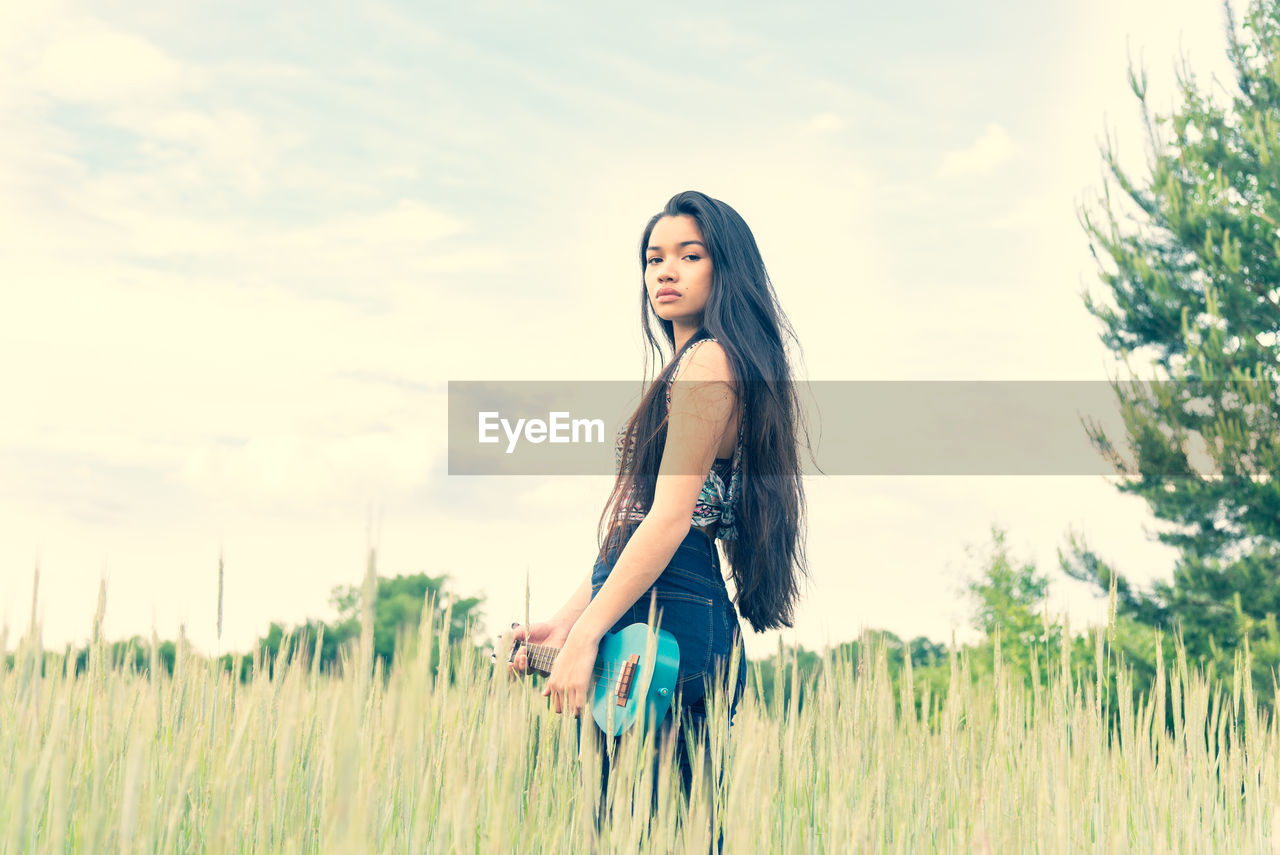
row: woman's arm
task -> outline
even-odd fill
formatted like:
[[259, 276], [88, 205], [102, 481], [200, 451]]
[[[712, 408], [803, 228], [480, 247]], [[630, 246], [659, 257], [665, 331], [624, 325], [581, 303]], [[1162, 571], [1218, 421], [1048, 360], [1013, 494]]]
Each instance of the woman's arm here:
[[656, 517], [652, 511], [640, 523], [633, 532], [604, 584], [582, 612], [571, 630], [571, 635], [580, 635], [593, 642], [597, 642], [657, 579], [670, 561], [691, 526], [691, 519], [687, 515], [683, 521], [683, 527], [678, 523]]
[[579, 614], [570, 633], [596, 643], [661, 575], [690, 529], [694, 509], [736, 405], [731, 369], [720, 343], [708, 341], [701, 344], [682, 371], [683, 379], [674, 383], [668, 429], [651, 509], [628, 540], [604, 585]]

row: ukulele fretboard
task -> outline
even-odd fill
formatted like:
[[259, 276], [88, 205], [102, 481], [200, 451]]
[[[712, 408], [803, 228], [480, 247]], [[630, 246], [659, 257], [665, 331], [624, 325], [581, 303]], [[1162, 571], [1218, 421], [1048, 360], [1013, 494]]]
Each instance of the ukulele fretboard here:
[[555, 659], [561, 648], [531, 643], [525, 643], [525, 649], [529, 668], [545, 674], [549, 674], [554, 664]]

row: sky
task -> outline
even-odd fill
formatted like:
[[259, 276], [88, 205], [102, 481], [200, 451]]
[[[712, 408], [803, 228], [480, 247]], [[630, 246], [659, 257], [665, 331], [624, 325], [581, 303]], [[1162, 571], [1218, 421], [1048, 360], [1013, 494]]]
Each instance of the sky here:
[[[246, 650], [270, 623], [332, 617], [330, 590], [362, 579], [372, 546], [380, 574], [445, 573], [458, 596], [483, 596], [487, 639], [527, 615], [547, 618], [590, 572], [609, 476], [450, 476], [446, 461], [447, 384], [452, 380], [642, 380], [636, 247], [645, 222], [676, 192], [694, 188], [731, 204], [750, 225], [802, 351], [792, 355], [798, 380], [1097, 380], [1154, 376], [1148, 362], [1116, 363], [1080, 295], [1102, 289], [1077, 210], [1096, 201], [1105, 177], [1099, 146], [1109, 131], [1124, 165], [1141, 174], [1148, 148], [1138, 103], [1127, 84], [1130, 59], [1147, 69], [1153, 111], [1174, 108], [1180, 55], [1203, 85], [1230, 86], [1223, 7], [1204, 2], [953, 3], [791, 3], [787, 14], [723, 3], [614, 9], [596, 4], [178, 4], [131, 2], [6, 4], [0, 18], [0, 401], [0, 616], [12, 643], [29, 628], [36, 566], [41, 639], [53, 648], [88, 638], [102, 580], [106, 580], [105, 636], [185, 635], [206, 652]], [[812, 476], [806, 477], [808, 575], [792, 629], [746, 635], [748, 656], [766, 656], [782, 642], [820, 650], [874, 628], [946, 642], [976, 638], [962, 584], [977, 573], [995, 525], [1007, 531], [1011, 554], [1051, 576], [1050, 608], [1077, 628], [1105, 619], [1105, 600], [1056, 569], [1069, 527], [1138, 584], [1171, 576], [1176, 554], [1153, 539], [1166, 526], [1106, 476]], [[217, 624], [218, 556], [226, 566], [221, 635]]]

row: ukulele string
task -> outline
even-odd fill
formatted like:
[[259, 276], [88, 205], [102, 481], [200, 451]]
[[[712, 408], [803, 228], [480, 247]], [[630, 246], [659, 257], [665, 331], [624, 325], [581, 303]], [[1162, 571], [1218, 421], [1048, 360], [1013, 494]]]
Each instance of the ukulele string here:
[[597, 678], [603, 678], [609, 681], [613, 681], [616, 675], [620, 672], [620, 668], [611, 665], [606, 667], [593, 667], [593, 675]]
[[[593, 676], [600, 678], [602, 677], [609, 681], [613, 681], [621, 669], [618, 665], [611, 664], [604, 667], [593, 667]], [[535, 652], [535, 659], [538, 655], [538, 652]], [[549, 668], [544, 670], [550, 670]]]

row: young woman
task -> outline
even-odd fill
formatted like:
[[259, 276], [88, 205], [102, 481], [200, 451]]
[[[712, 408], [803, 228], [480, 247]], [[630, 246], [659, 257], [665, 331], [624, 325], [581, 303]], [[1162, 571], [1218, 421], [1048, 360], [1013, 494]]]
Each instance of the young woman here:
[[[795, 336], [780, 308], [751, 230], [733, 208], [700, 192], [677, 193], [647, 224], [639, 247], [642, 270], [641, 325], [653, 358], [662, 358], [652, 327], [656, 323], [674, 353], [618, 437], [619, 472], [599, 525], [603, 533], [592, 574], [550, 620], [515, 630], [517, 638], [561, 648], [543, 690], [557, 712], [578, 714], [584, 711], [601, 636], [649, 618], [651, 604], [680, 648], [676, 703], [659, 727], [660, 744], [675, 747], [686, 800], [692, 782], [687, 743], [706, 736], [706, 696], [714, 684], [728, 697], [731, 659], [744, 660], [739, 614], [757, 631], [791, 626], [800, 573], [806, 573], [801, 523], [805, 502], [797, 446], [798, 405], [782, 335]], [[745, 685], [745, 664], [738, 668], [728, 709], [730, 727]], [[731, 602], [714, 540], [721, 540], [737, 592]], [[604, 740], [588, 713], [579, 720]], [[606, 754], [601, 785], [602, 803], [609, 773]], [[520, 653], [512, 669], [526, 668]]]

